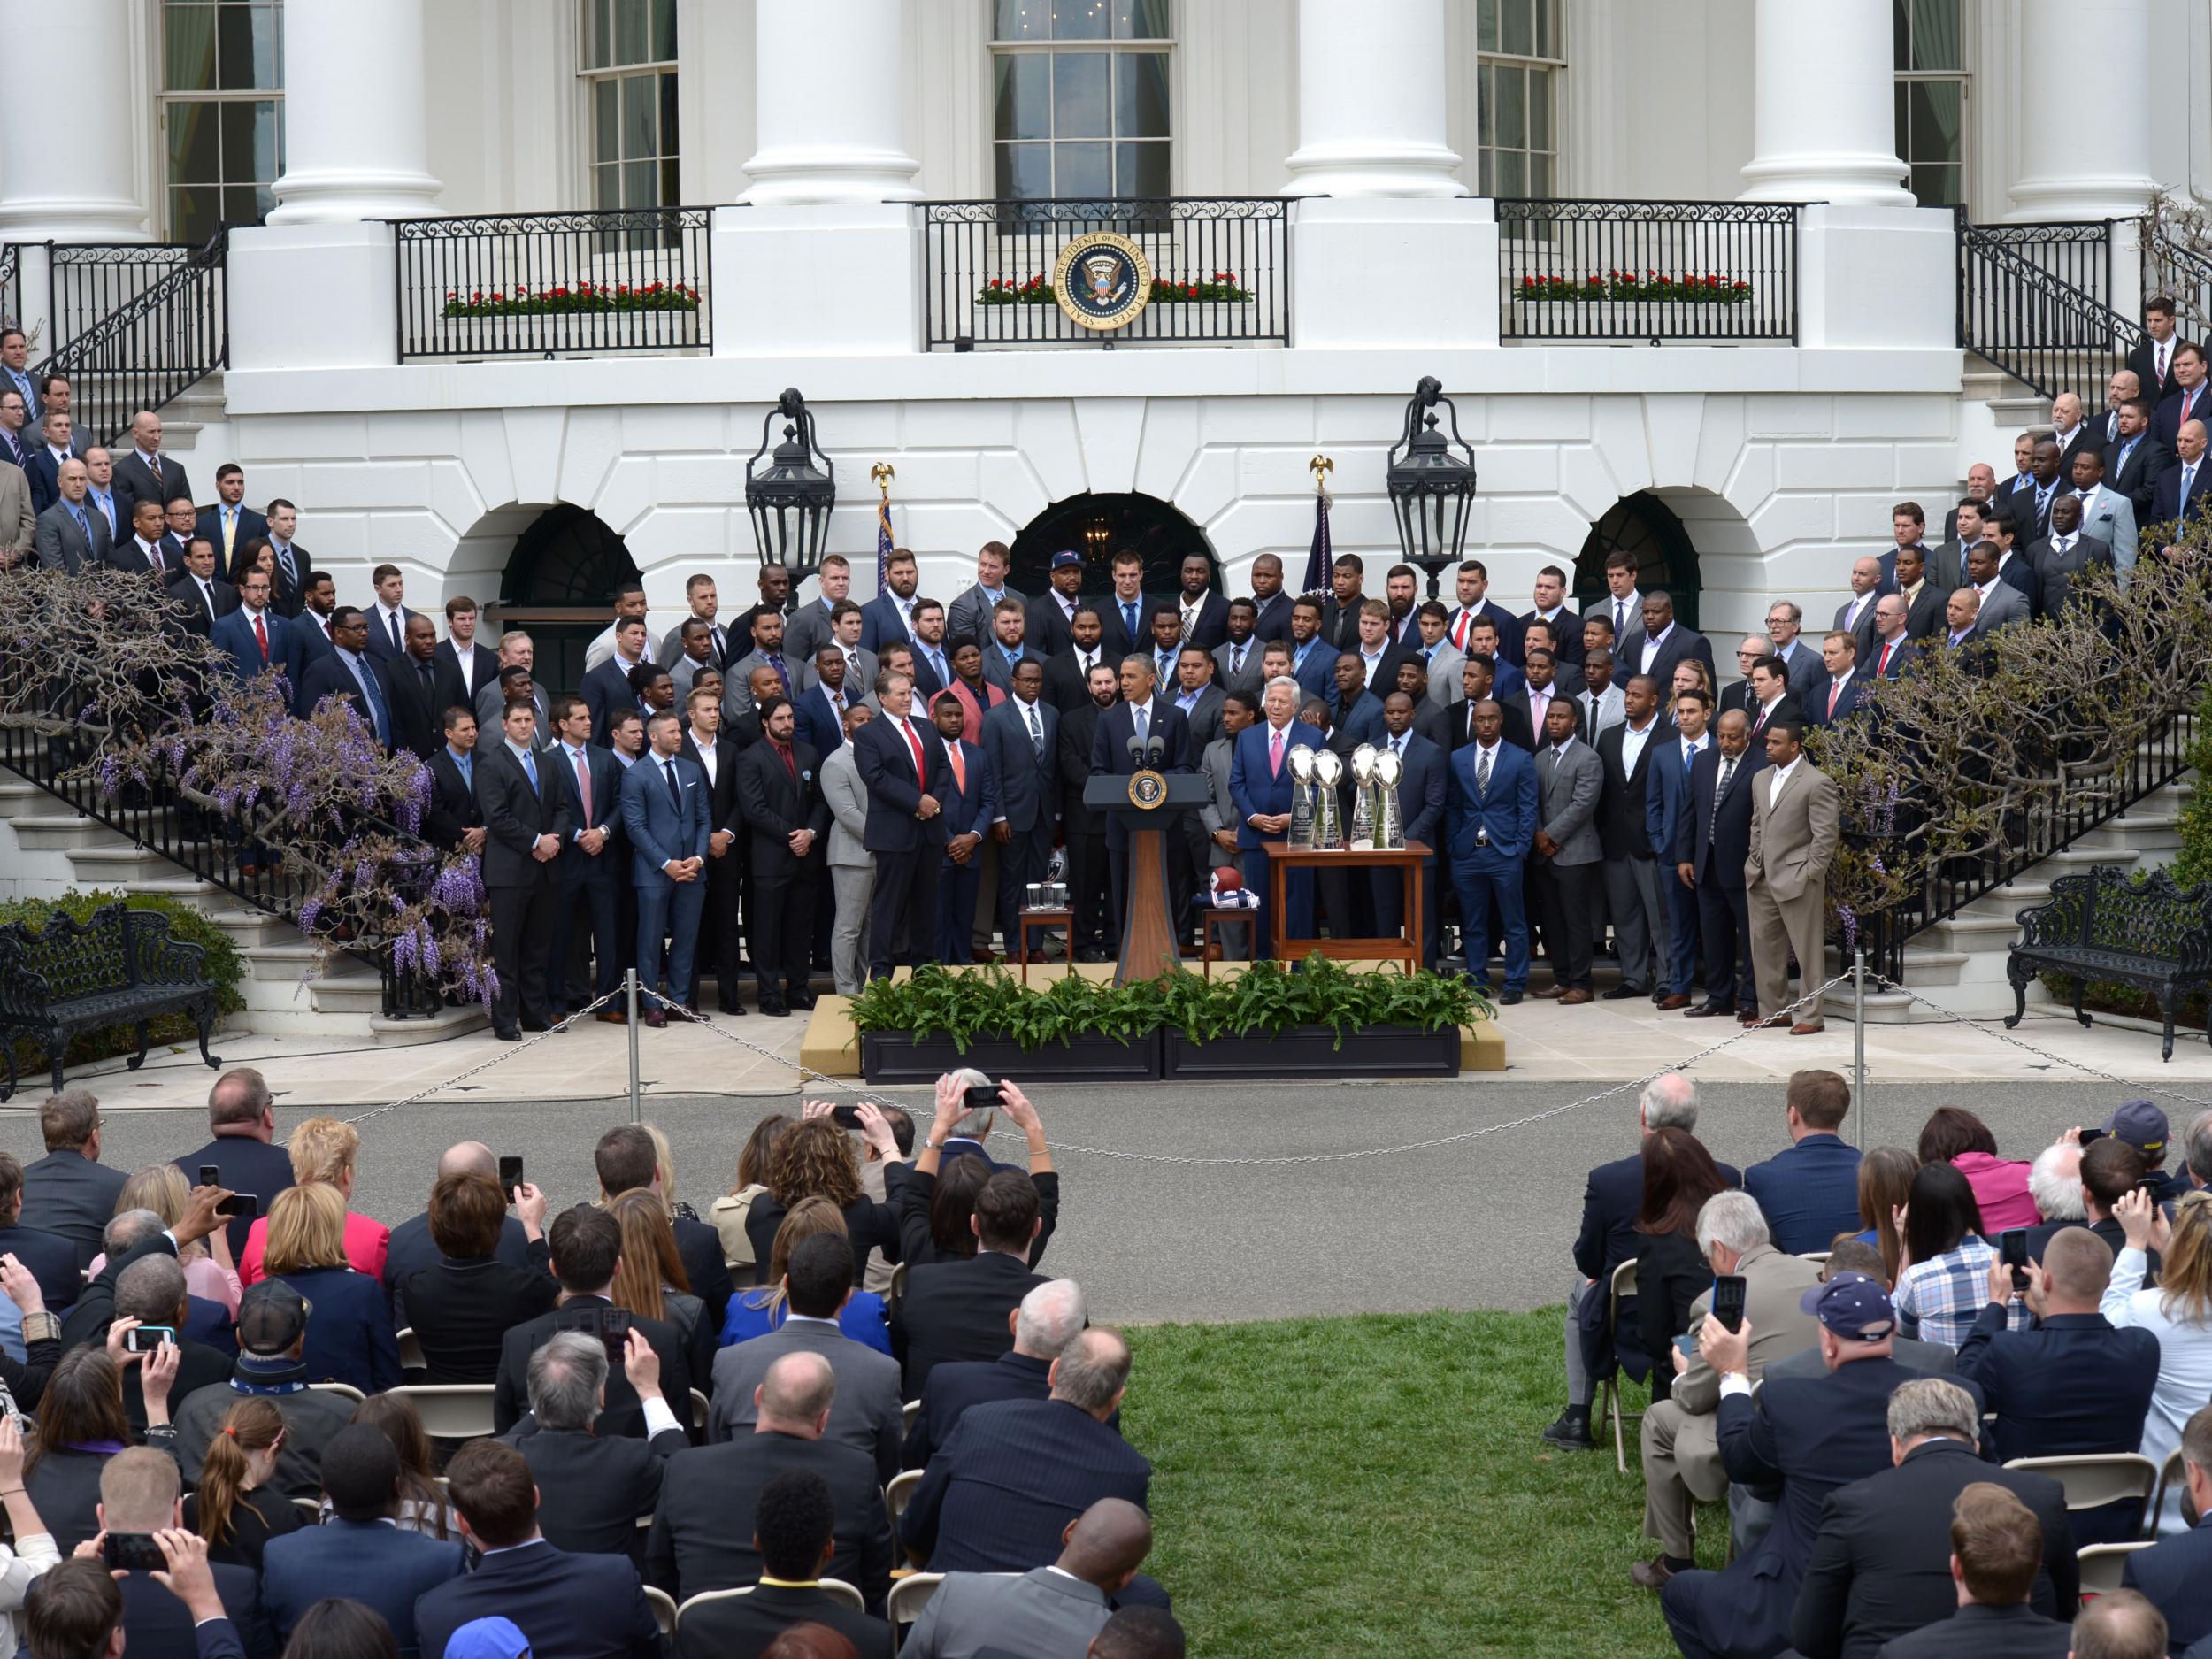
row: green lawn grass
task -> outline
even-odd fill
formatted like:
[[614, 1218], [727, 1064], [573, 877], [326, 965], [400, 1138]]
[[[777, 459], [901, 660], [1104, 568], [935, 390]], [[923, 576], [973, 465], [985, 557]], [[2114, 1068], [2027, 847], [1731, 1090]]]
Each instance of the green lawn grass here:
[[[1442, 1313], [1133, 1328], [1134, 1370], [1124, 1409], [1125, 1432], [1151, 1459], [1156, 1547], [1148, 1569], [1170, 1588], [1195, 1654], [1210, 1659], [1290, 1659], [1294, 1655], [1606, 1655], [1608, 1659], [1668, 1659], [1675, 1654], [1653, 1594], [1632, 1586], [1628, 1569], [1653, 1547], [1640, 1536], [1642, 1486], [1631, 1423], [1628, 1476], [1617, 1472], [1609, 1441], [1600, 1453], [1554, 1453], [1539, 1437], [1563, 1400], [1560, 1310], [1529, 1313]], [[1725, 1537], [1717, 1507], [1701, 1514], [1701, 1555], [1717, 1567]]]

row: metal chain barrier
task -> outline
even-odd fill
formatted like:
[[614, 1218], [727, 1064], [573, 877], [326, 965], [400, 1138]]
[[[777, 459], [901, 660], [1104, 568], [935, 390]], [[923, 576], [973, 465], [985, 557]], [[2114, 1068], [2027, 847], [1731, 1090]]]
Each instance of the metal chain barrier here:
[[572, 1025], [618, 999], [626, 993], [619, 988], [600, 996], [541, 1032], [530, 1034], [518, 1043], [505, 1045], [484, 1061], [449, 1079], [386, 1104], [341, 1120], [353, 1125], [407, 1105], [418, 1103], [443, 1091], [457, 1086], [525, 1052], [548, 1038], [566, 1032]]

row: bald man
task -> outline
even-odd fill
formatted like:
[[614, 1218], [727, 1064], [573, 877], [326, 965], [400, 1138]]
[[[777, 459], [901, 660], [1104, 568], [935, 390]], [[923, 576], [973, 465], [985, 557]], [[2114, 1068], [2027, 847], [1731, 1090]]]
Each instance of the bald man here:
[[947, 1575], [900, 1650], [903, 1659], [968, 1659], [988, 1651], [1037, 1655], [1077, 1653], [1087, 1646], [1110, 1617], [1110, 1601], [1129, 1586], [1150, 1549], [1152, 1531], [1146, 1511], [1125, 1499], [1101, 1498], [1069, 1524], [1062, 1533], [1063, 1548], [1055, 1564], [1018, 1575], [956, 1572]]
[[[2212, 495], [2212, 469], [2204, 465], [2208, 430], [2203, 421], [2193, 419], [2183, 423], [2178, 429], [2174, 462], [2158, 478], [2150, 522], [2162, 525], [2185, 522], [2206, 515], [2208, 497]], [[2170, 560], [2177, 557], [2181, 550], [2170, 536], [2161, 550]]]
[[[392, 1229], [382, 1279], [388, 1301], [392, 1304], [396, 1328], [407, 1326], [401, 1292], [405, 1281], [415, 1273], [438, 1266], [442, 1254], [431, 1238], [426, 1209]], [[498, 1179], [499, 1159], [486, 1144], [470, 1140], [450, 1146], [441, 1156], [433, 1182], [452, 1175], [474, 1172]], [[516, 1268], [527, 1269], [534, 1265], [525, 1225], [512, 1210], [513, 1194], [509, 1194], [511, 1210], [503, 1221], [495, 1256]], [[538, 1251], [534, 1264], [538, 1271], [545, 1271], [545, 1253]]]

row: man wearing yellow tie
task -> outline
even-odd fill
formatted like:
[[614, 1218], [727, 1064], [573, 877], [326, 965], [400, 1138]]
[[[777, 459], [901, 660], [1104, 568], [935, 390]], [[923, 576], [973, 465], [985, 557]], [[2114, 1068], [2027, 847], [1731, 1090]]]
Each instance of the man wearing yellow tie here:
[[270, 529], [265, 515], [243, 505], [244, 479], [242, 469], [235, 462], [221, 465], [216, 474], [217, 503], [198, 512], [196, 534], [211, 541], [218, 550], [219, 568], [235, 579], [238, 554], [251, 539], [267, 537]]

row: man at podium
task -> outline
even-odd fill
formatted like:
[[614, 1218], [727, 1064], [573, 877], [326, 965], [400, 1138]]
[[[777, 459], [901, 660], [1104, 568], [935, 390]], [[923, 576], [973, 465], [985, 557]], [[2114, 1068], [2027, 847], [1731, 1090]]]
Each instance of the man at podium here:
[[[1148, 657], [1133, 654], [1124, 658], [1118, 672], [1122, 702], [1101, 714], [1093, 741], [1092, 775], [1128, 776], [1148, 767], [1143, 757], [1153, 737], [1162, 740], [1162, 757], [1148, 768], [1171, 774], [1191, 771], [1187, 717], [1168, 699], [1156, 695], [1156, 672]], [[1195, 879], [1181, 835], [1168, 837], [1169, 882], [1175, 936], [1179, 945], [1190, 938], [1192, 887]], [[1118, 815], [1109, 818], [1107, 833], [1112, 910], [1112, 936], [1118, 941], [1124, 933], [1128, 879], [1126, 827]]]

